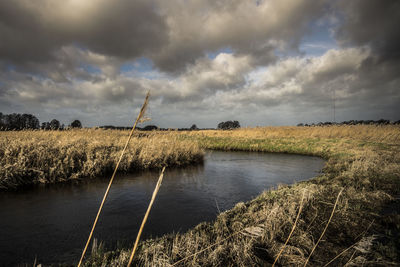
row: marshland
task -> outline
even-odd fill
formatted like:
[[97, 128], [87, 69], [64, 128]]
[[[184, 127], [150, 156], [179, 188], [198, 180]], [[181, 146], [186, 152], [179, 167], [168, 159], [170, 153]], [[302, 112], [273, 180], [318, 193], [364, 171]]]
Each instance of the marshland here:
[[[332, 265], [396, 266], [399, 262], [399, 238], [400, 216], [398, 212], [400, 189], [400, 126], [359, 125], [355, 126], [294, 127], [266, 127], [201, 131], [136, 133], [122, 162], [120, 174], [110, 191], [110, 203], [101, 218], [97, 238], [91, 244], [83, 265], [88, 266], [125, 266], [128, 262], [132, 245], [161, 165], [172, 169], [166, 173], [159, 195], [145, 228], [145, 234], [140, 242], [133, 263], [142, 266], [189, 266], [270, 265], [274, 263], [278, 265], [319, 266]], [[12, 194], [6, 198], [18, 200], [14, 194], [25, 195], [33, 203], [38, 195], [61, 195], [65, 198], [76, 198], [91, 216], [85, 216], [85, 211], [75, 211], [76, 218], [88, 217], [93, 218], [96, 207], [106, 185], [100, 177], [110, 173], [128, 132], [115, 130], [75, 130], [71, 131], [27, 131], [2, 133], [1, 160], [3, 194]], [[285, 154], [297, 157], [316, 156], [325, 160], [315, 166], [315, 160], [302, 160], [285, 179], [269, 183], [267, 173], [280, 164], [277, 160], [266, 166], [269, 155], [280, 157], [284, 163], [281, 168], [288, 168], [290, 159], [284, 159]], [[185, 216], [176, 211], [174, 204], [177, 200], [189, 205], [184, 213], [195, 219], [185, 223]], [[59, 249], [60, 257], [46, 262], [76, 264], [79, 258], [71, 261]], [[125, 203], [140, 200], [144, 206], [135, 211]], [[135, 213], [136, 219], [112, 216], [118, 209], [123, 214]], [[101, 233], [103, 227], [116, 235], [121, 242]], [[126, 188], [141, 197], [122, 197]], [[241, 196], [239, 191], [250, 186], [255, 189], [249, 194]], [[52, 248], [64, 247], [57, 238], [53, 238]], [[200, 191], [207, 179], [212, 181], [208, 190]], [[197, 200], [207, 204], [197, 210], [193, 204]], [[78, 256], [82, 247], [74, 244], [73, 249]], [[237, 193], [228, 194], [230, 186], [235, 187], [235, 180]], [[151, 168], [143, 178], [137, 174]], [[44, 205], [50, 218], [55, 215]], [[190, 200], [181, 198], [184, 193], [190, 195]], [[310, 169], [303, 177], [297, 173]], [[97, 198], [85, 193], [92, 190]], [[211, 166], [222, 169], [219, 174]], [[86, 223], [86, 235], [91, 223]], [[173, 194], [166, 197], [167, 192], [172, 190]], [[110, 224], [101, 226], [101, 220]], [[171, 222], [170, 213], [176, 219]], [[204, 174], [200, 179], [198, 173]], [[81, 236], [80, 242], [86, 238]]]
[[345, 266], [400, 266], [400, 34], [400, 0], [320, 0], [250, 0], [246, 1], [152, 0], [68, 0], [0, 1], [0, 266]]

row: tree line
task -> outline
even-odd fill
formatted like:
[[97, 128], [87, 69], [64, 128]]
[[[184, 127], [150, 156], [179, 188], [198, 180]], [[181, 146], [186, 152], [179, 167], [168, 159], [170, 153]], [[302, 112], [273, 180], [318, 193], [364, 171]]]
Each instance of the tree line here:
[[36, 130], [40, 129], [47, 130], [63, 130], [67, 128], [82, 128], [82, 124], [79, 120], [75, 120], [70, 124], [66, 127], [65, 125], [60, 123], [58, 120], [54, 119], [49, 122], [42, 122], [41, 125], [38, 118], [31, 114], [22, 114], [16, 113], [8, 114], [4, 114], [0, 112], [0, 130], [17, 130], [32, 129]]
[[[40, 130], [38, 129], [47, 130], [62, 130], [70, 128], [82, 128], [82, 124], [79, 120], [75, 120], [67, 126], [60, 123], [56, 118], [48, 122], [42, 122], [41, 124], [38, 118], [31, 114], [22, 114], [16, 113], [8, 114], [4, 114], [0, 112], [0, 131], [11, 130], [23, 130], [27, 129]], [[240, 122], [236, 121], [229, 121], [221, 122], [217, 125], [217, 129], [220, 129], [224, 130], [240, 128]], [[137, 127], [138, 130], [148, 131], [157, 130], [167, 130], [169, 129], [160, 128], [155, 125], [148, 125], [142, 128]], [[125, 129], [129, 129], [132, 127], [118, 127], [110, 125], [102, 126], [98, 128], [107, 129], [117, 129], [121, 130]], [[176, 130], [187, 131], [200, 130], [195, 123], [189, 128], [180, 128]]]
[[340, 125], [400, 125], [400, 120], [396, 121], [392, 121], [383, 119], [378, 119], [380, 120], [352, 120], [340, 122], [327, 122], [309, 123], [311, 124], [305, 123], [300, 123], [296, 125], [298, 126], [321, 126]]

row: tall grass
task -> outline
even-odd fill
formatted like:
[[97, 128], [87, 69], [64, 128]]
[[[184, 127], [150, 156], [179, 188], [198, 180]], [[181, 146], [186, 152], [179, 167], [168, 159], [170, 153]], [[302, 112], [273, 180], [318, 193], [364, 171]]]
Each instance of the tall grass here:
[[[81, 129], [82, 130], [58, 131], [16, 131], [0, 132], [0, 189], [5, 190], [25, 185], [43, 183], [51, 183], [82, 178], [92, 178], [105, 175], [112, 172], [119, 157], [129, 133], [129, 131]], [[164, 166], [182, 166], [203, 160], [203, 151], [198, 144], [190, 141], [182, 141], [178, 135], [172, 132], [161, 135], [150, 133], [135, 133], [120, 164], [119, 171], [126, 172], [154, 168], [160, 168]]]

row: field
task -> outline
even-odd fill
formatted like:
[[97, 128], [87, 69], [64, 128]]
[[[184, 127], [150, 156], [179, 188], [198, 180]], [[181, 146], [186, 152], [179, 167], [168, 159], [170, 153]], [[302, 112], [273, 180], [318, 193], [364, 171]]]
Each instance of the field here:
[[[204, 149], [258, 151], [291, 153], [321, 156], [327, 160], [322, 175], [291, 186], [283, 185], [266, 191], [248, 203], [239, 203], [231, 210], [221, 213], [214, 222], [200, 224], [186, 233], [166, 235], [160, 238], [140, 242], [134, 262], [138, 266], [270, 266], [277, 258], [277, 264], [283, 266], [344, 266], [398, 266], [400, 262], [400, 217], [399, 213], [400, 177], [400, 126], [366, 126], [290, 127], [271, 127], [247, 128], [228, 131], [153, 132], [149, 135], [141, 133], [134, 137], [121, 167], [122, 171], [150, 168], [158, 168], [165, 164], [181, 166], [201, 160]], [[1, 132], [0, 149], [1, 169], [0, 185], [6, 189], [25, 184], [62, 181], [82, 177], [94, 177], [105, 174], [111, 170], [128, 135], [127, 131], [91, 130], [58, 132]], [[101, 244], [92, 248], [92, 254], [87, 256], [84, 266], [126, 266], [131, 250], [122, 248], [114, 251], [104, 251]]]
[[[202, 148], [225, 150], [244, 150], [292, 153], [321, 156], [328, 160], [321, 176], [290, 186], [282, 185], [275, 189], [267, 191], [248, 203], [239, 203], [231, 210], [221, 213], [214, 222], [201, 224], [184, 234], [172, 234], [153, 240], [142, 241], [134, 263], [145, 266], [270, 266], [278, 256], [277, 264], [284, 266], [328, 266], [342, 266], [346, 264], [350, 266], [398, 266], [400, 262], [399, 245], [400, 216], [398, 212], [400, 188], [400, 128], [396, 126], [333, 126], [331, 127], [272, 127], [223, 131], [196, 131], [179, 133], [181, 138], [199, 144]], [[100, 246], [94, 248], [91, 257], [85, 262], [86, 266], [124, 266], [128, 261], [130, 251], [122, 249], [106, 252]]]
[[[7, 190], [33, 184], [60, 182], [70, 180], [76, 180], [80, 178], [91, 178], [103, 176], [109, 173], [113, 170], [128, 136], [129, 131], [105, 130], [70, 130], [68, 131], [14, 131], [0, 132], [0, 190]], [[178, 140], [177, 134], [165, 134], [161, 135], [138, 133], [133, 136], [118, 170], [124, 172], [154, 168], [160, 168], [164, 166], [182, 166], [203, 160], [203, 152], [196, 143]]]

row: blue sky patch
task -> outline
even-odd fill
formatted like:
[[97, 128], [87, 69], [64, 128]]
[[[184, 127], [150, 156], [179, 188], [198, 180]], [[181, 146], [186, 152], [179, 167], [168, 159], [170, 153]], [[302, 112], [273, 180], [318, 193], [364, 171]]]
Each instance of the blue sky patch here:
[[82, 64], [81, 67], [82, 68], [87, 72], [93, 74], [100, 74], [102, 73], [101, 69], [93, 65], [87, 64]]
[[209, 59], [215, 59], [218, 55], [222, 53], [231, 54], [233, 53], [233, 50], [229, 47], [226, 47], [219, 49], [216, 51], [211, 52], [207, 52], [206, 55]]
[[11, 64], [9, 64], [6, 66], [6, 70], [9, 71], [15, 71], [16, 70], [16, 66]]
[[304, 53], [309, 56], [319, 56], [323, 54], [330, 49], [339, 48], [335, 40], [332, 35], [332, 26], [327, 23], [322, 23], [319, 21], [314, 21], [310, 26], [310, 33], [304, 36], [299, 47], [300, 51]]
[[153, 70], [153, 64], [151, 60], [145, 57], [141, 57], [137, 59], [136, 60], [127, 62], [123, 64], [120, 68], [121, 73], [134, 72], [148, 72]]

